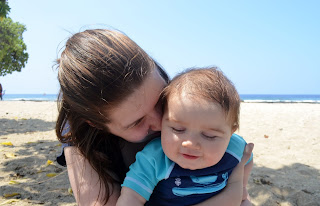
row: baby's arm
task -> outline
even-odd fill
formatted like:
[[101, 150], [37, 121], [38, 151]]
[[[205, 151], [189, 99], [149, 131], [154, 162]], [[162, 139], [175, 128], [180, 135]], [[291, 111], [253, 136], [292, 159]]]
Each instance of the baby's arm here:
[[146, 201], [143, 197], [133, 190], [127, 187], [122, 187], [121, 192], [121, 194], [117, 202], [116, 206], [129, 206], [127, 205], [134, 206], [142, 206], [144, 205]]
[[172, 163], [167, 157], [166, 159], [161, 146], [161, 140], [159, 138], [152, 141], [141, 151], [137, 153], [136, 157], [136, 161], [131, 165], [122, 185], [121, 193], [116, 206], [125, 205], [123, 206], [134, 205], [143, 205], [150, 197], [155, 187], [165, 176]]

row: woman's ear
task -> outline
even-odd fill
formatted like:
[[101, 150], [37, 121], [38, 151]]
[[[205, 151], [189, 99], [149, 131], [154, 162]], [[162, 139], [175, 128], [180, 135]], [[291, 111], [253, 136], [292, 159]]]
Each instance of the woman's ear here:
[[84, 122], [88, 123], [91, 127], [93, 127], [97, 128], [91, 121], [87, 120]]
[[92, 127], [98, 129], [99, 130], [103, 130], [103, 128], [101, 127], [96, 125], [90, 121], [89, 120], [85, 120], [86, 123]]

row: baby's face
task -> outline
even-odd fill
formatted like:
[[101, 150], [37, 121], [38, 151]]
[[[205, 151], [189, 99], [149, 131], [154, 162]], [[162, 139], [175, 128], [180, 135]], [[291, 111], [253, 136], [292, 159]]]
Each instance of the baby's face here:
[[182, 93], [179, 95], [171, 95], [168, 100], [167, 106], [162, 120], [161, 141], [164, 152], [169, 158], [183, 168], [192, 170], [201, 169], [215, 165], [221, 160], [226, 150], [233, 132], [230, 123], [227, 122], [225, 115], [220, 105], [215, 103]]

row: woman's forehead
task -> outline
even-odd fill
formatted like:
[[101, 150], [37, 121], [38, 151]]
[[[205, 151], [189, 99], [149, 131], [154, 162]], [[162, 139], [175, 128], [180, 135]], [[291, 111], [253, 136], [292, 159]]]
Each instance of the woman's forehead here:
[[143, 117], [152, 111], [158, 101], [160, 94], [162, 90], [166, 85], [166, 83], [161, 76], [157, 70], [153, 70], [148, 76], [140, 87], [134, 90], [132, 94], [117, 106], [111, 110], [110, 109], [109, 115], [112, 123], [116, 124], [120, 127], [126, 127], [131, 124]]

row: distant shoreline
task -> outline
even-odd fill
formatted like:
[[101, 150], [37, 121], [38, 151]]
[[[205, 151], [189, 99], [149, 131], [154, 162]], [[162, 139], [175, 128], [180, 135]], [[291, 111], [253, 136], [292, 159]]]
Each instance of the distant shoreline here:
[[[290, 102], [282, 101], [251, 101], [241, 100], [241, 103], [250, 104], [254, 104], [256, 103], [261, 104], [265, 103], [266, 104], [320, 104], [320, 101], [294, 101]], [[2, 100], [2, 102], [56, 102], [59, 100], [37, 100], [23, 99], [19, 99], [17, 100]]]
[[17, 102], [21, 101], [22, 102], [57, 102], [57, 100], [36, 100], [24, 99], [21, 99], [17, 100], [1, 100], [4, 102]]
[[58, 97], [58, 94], [5, 94], [3, 97], [3, 101], [38, 101], [57, 101]]
[[[273, 94], [240, 94], [240, 96], [241, 102], [250, 103], [300, 103], [319, 104], [320, 102], [320, 95], [303, 95], [299, 94], [293, 95], [283, 94], [285, 95]], [[33, 101], [37, 102], [46, 101], [57, 101], [58, 97], [58, 94], [5, 94], [3, 97], [3, 101]]]
[[283, 103], [286, 104], [304, 104], [302, 103], [309, 104], [320, 104], [320, 101], [263, 101], [265, 100], [259, 101], [241, 100], [242, 103], [260, 103], [275, 104]]

